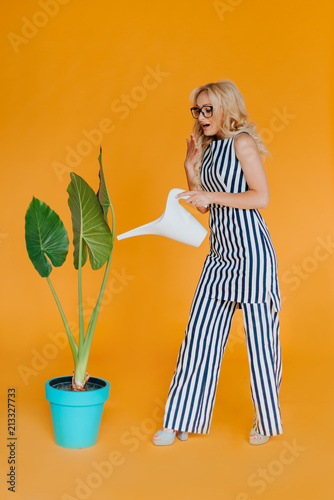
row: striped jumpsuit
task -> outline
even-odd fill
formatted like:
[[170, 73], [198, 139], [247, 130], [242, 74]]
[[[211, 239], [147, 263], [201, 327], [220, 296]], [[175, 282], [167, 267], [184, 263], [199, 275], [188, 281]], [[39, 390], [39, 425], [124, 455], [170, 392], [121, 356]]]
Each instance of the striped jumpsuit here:
[[[163, 427], [193, 433], [209, 433], [221, 363], [229, 333], [235, 308], [242, 308], [250, 371], [251, 393], [254, 408], [254, 429], [262, 435], [277, 435], [283, 433], [278, 396], [281, 382], [282, 368], [278, 312], [281, 308], [276, 256], [266, 224], [257, 209], [242, 209], [210, 204], [210, 251], [206, 258], [193, 300], [184, 339], [181, 346], [166, 402]], [[202, 185], [205, 191], [237, 193], [246, 192], [248, 188], [240, 163], [235, 155], [234, 138], [212, 141], [204, 152], [201, 174]]]

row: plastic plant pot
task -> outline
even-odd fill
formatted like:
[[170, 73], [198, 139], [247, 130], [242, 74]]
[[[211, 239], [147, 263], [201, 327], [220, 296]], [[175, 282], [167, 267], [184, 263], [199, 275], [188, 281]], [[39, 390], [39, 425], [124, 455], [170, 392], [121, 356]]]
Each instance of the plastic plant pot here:
[[92, 377], [91, 376], [87, 384], [88, 390], [82, 391], [62, 390], [63, 385], [71, 385], [72, 376], [64, 376], [48, 380], [45, 384], [45, 388], [46, 398], [50, 404], [54, 436], [56, 444], [65, 448], [86, 448], [96, 444], [105, 401], [109, 398], [110, 383], [103, 379]]

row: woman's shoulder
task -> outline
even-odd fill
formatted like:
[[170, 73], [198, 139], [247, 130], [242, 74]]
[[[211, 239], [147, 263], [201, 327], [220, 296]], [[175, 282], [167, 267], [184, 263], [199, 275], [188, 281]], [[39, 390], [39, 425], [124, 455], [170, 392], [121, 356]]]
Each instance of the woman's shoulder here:
[[243, 153], [249, 151], [249, 149], [257, 149], [257, 146], [255, 141], [253, 137], [247, 132], [242, 131], [235, 136], [234, 137], [234, 145], [236, 153]]

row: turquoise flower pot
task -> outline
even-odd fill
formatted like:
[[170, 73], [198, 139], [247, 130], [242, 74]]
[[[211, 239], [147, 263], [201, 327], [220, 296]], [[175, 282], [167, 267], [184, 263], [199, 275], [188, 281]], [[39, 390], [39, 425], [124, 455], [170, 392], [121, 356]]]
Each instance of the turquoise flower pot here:
[[50, 403], [51, 412], [54, 434], [56, 444], [65, 448], [86, 448], [92, 446], [96, 443], [98, 435], [104, 404], [109, 397], [110, 385], [108, 381], [98, 378], [90, 377], [88, 384], [89, 390], [83, 391], [78, 391], [64, 390], [60, 388], [67, 384], [71, 384], [72, 379], [71, 375], [48, 380], [45, 384], [45, 388], [46, 398]]

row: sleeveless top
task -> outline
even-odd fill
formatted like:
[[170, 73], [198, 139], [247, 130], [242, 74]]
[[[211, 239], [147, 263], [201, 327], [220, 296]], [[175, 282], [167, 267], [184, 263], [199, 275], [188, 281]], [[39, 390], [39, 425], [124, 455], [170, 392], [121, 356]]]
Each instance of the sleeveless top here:
[[[278, 283], [276, 254], [265, 222], [257, 209], [243, 209], [228, 207], [217, 204], [209, 204], [210, 216], [209, 222], [210, 230], [210, 252], [206, 258], [198, 285], [202, 292], [207, 297], [243, 303], [266, 303], [273, 301], [274, 309], [278, 312], [281, 308], [280, 292]], [[201, 173], [201, 181], [204, 190], [214, 192], [241, 193], [249, 189], [239, 161], [235, 155], [234, 138], [212, 141], [204, 152]]]

